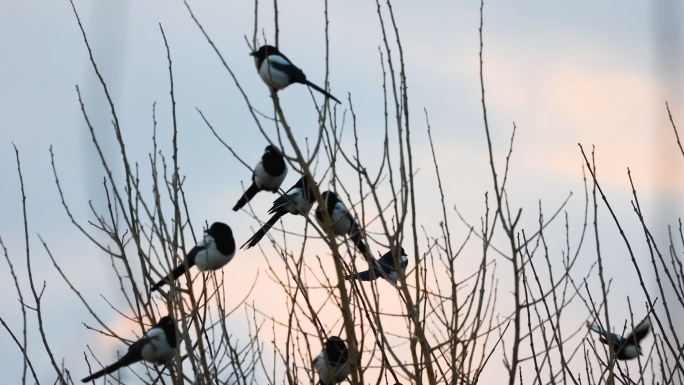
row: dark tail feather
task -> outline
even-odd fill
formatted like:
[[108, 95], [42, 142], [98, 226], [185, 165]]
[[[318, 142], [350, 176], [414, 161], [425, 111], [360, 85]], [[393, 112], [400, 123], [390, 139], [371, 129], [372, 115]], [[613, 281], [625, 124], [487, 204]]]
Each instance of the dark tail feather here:
[[[181, 264], [173, 270], [169, 277], [164, 278], [151, 287], [150, 291], [155, 291], [157, 290], [163, 286], [170, 283], [170, 282], [174, 281], [179, 277], [185, 273], [185, 265]], [[193, 266], [191, 264], [189, 267]]]
[[339, 104], [341, 104], [341, 102], [339, 100], [323, 89], [307, 80], [305, 80], [305, 84], [306, 84], [312, 88], [313, 88], [319, 92], [334, 100]]
[[265, 235], [268, 231], [286, 212], [279, 211], [279, 212], [274, 213], [272, 217], [268, 221], [268, 222], [263, 225], [262, 228], [257, 231], [246, 243], [240, 247], [248, 249], [256, 245]]
[[373, 278], [371, 278], [369, 271], [366, 271], [356, 274], [345, 276], [345, 280], [360, 279], [358, 280], [365, 281], [370, 281], [376, 279], [377, 279], [377, 275]]
[[124, 355], [120, 360], [113, 364], [81, 380], [84, 383], [89, 382], [102, 376], [107, 374], [112, 373], [121, 368], [129, 365], [137, 361], [139, 361], [127, 355]]
[[367, 254], [367, 249], [361, 238], [361, 233], [357, 228], [350, 234], [350, 238], [359, 251], [368, 261], [373, 261], [372, 256], [368, 255]]
[[254, 182], [250, 185], [250, 186], [244, 193], [233, 208], [233, 211], [237, 211], [247, 204], [260, 190]]

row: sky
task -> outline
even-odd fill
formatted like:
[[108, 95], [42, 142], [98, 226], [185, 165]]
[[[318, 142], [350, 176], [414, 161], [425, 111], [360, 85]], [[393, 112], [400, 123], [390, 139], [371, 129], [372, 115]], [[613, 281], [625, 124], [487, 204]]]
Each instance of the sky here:
[[[684, 166], [665, 107], [667, 101], [676, 123], [684, 121], [682, 66], [682, 6], [675, 2], [580, 1], [563, 4], [539, 1], [486, 2], [484, 9], [484, 78], [488, 116], [497, 162], [504, 164], [513, 125], [517, 126], [509, 185], [509, 200], [523, 209], [522, 227], [535, 229], [540, 202], [547, 217], [573, 192], [568, 208], [571, 224], [581, 223], [584, 207], [583, 162], [578, 143], [588, 150], [595, 146], [600, 181], [638, 254], [647, 257], [640, 226], [632, 210], [628, 167], [649, 223], [658, 241], [666, 242], [668, 225], [676, 226], [681, 213]], [[26, 196], [32, 267], [35, 281], [46, 285], [44, 309], [48, 337], [57, 355], [79, 376], [87, 369], [82, 357], [87, 345], [104, 356], [119, 345], [85, 330], [81, 323], [93, 321], [59, 276], [37, 236], [41, 236], [66, 274], [115, 325], [117, 316], [99, 296], [117, 299], [118, 285], [108, 272], [109, 260], [72, 225], [60, 201], [51, 166], [50, 147], [67, 203], [80, 223], [92, 219], [89, 202], [99, 209], [106, 207], [102, 185], [104, 174], [83, 118], [76, 91], [77, 85], [107, 158], [115, 162], [118, 156], [108, 105], [90, 62], [81, 33], [69, 1], [45, 1], [0, 3], [0, 50], [3, 54], [0, 91], [0, 234], [24, 290], [28, 294], [22, 209], [14, 145], [19, 152]], [[197, 231], [201, 223], [222, 220], [231, 225], [239, 245], [250, 236], [257, 223], [246, 214], [229, 211], [251, 173], [218, 142], [197, 113], [200, 109], [226, 141], [248, 165], [257, 162], [265, 145], [236, 86], [181, 2], [153, 1], [75, 2], [95, 58], [115, 104], [130, 157], [146, 172], [151, 144], [154, 104], [161, 148], [169, 155], [172, 128], [168, 65], [160, 25], [164, 28], [173, 62], [181, 172], [187, 175], [186, 194]], [[478, 224], [484, 211], [484, 194], [492, 189], [482, 115], [479, 75], [479, 3], [439, 1], [393, 4], [405, 56], [419, 200], [418, 222], [433, 234], [439, 231], [438, 202], [424, 110], [428, 113], [448, 208], [456, 206], [472, 224]], [[380, 48], [384, 45], [374, 2], [347, 1], [329, 3], [329, 79], [331, 93], [344, 102], [338, 111], [350, 120], [348, 97], [352, 99], [360, 138], [360, 151], [371, 167], [379, 162], [384, 123]], [[251, 38], [254, 26], [254, 5], [247, 2], [189, 2], [258, 111], [270, 112], [271, 100], [255, 69], [244, 36]], [[279, 48], [316, 83], [322, 86], [325, 76], [324, 4], [318, 0], [279, 4]], [[619, 234], [602, 206], [600, 223], [605, 264], [616, 291], [644, 303]], [[306, 87], [294, 85], [279, 94], [299, 142], [317, 133], [317, 119]], [[232, 287], [237, 298], [245, 295], [254, 277], [267, 266], [259, 252], [241, 252], [224, 270], [244, 272]], [[20, 327], [21, 314], [7, 265], [3, 259], [0, 315], [12, 329]], [[21, 359], [5, 330], [0, 331], [0, 370], [10, 384], [19, 382]], [[272, 5], [259, 3], [259, 34], [273, 42]], [[30, 339], [40, 379], [47, 382], [53, 375], [37, 339]], [[267, 312], [275, 305], [268, 302], [268, 283], [253, 294]], [[452, 211], [450, 219], [457, 238], [464, 238], [467, 228]], [[624, 299], [613, 301], [617, 320], [629, 317]], [[590, 266], [595, 246], [591, 240], [580, 263]], [[256, 197], [255, 204], [267, 207], [274, 196]], [[297, 178], [291, 169], [284, 186], [292, 185]], [[349, 132], [342, 145], [354, 145]]]

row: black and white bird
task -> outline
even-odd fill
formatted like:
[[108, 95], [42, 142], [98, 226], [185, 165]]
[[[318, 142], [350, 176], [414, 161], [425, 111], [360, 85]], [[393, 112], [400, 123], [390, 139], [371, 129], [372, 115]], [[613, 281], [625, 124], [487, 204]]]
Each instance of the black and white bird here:
[[284, 215], [288, 213], [295, 215], [306, 215], [311, 209], [315, 200], [313, 193], [304, 175], [284, 194], [276, 199], [268, 212], [272, 217], [244, 244], [240, 247], [248, 249], [256, 245], [265, 235], [272, 226]]
[[[398, 274], [397, 269], [395, 266], [394, 259], [391, 251], [389, 251], [383, 255], [373, 264], [373, 268], [356, 274], [345, 276], [346, 280], [358, 279], [362, 281], [372, 281], [382, 277], [389, 281], [396, 284], [398, 279]], [[408, 258], [403, 248], [401, 248], [400, 251], [399, 261], [401, 270], [405, 272], [408, 264]]]
[[610, 335], [611, 337], [612, 348], [618, 360], [627, 360], [636, 358], [637, 356], [641, 354], [641, 348], [639, 342], [649, 334], [651, 327], [650, 319], [648, 317], [635, 327], [633, 332], [631, 332], [625, 337], [612, 333], [607, 332], [597, 325], [592, 325], [587, 320], [587, 327], [591, 330], [601, 335], [598, 339], [605, 344], [609, 344], [607, 336]]
[[[348, 350], [344, 341], [336, 335], [328, 339], [325, 343], [324, 349], [313, 361], [313, 366], [315, 370], [319, 375], [319, 385], [332, 385], [344, 381], [350, 373], [350, 367], [348, 361]], [[326, 363], [325, 354], [328, 360]]]
[[326, 209], [332, 221], [332, 228], [334, 235], [339, 236], [348, 235], [362, 254], [366, 257], [367, 249], [362, 240], [361, 230], [359, 225], [343, 203], [339, 199], [335, 193], [330, 191], [326, 191], [322, 193], [322, 197], [326, 204], [325, 208], [318, 206], [315, 213], [316, 220], [321, 227], [325, 228], [323, 217], [323, 210]]
[[268, 191], [277, 193], [286, 176], [288, 171], [285, 160], [279, 150], [273, 144], [266, 147], [261, 159], [254, 169], [252, 179], [252, 183], [235, 205], [232, 211], [237, 211], [245, 205], [260, 191]]
[[339, 103], [340, 101], [323, 89], [307, 80], [305, 75], [301, 69], [296, 66], [283, 54], [275, 47], [269, 45], [265, 45], [260, 47], [257, 51], [251, 52], [250, 55], [255, 57], [256, 68], [262, 80], [274, 91], [278, 91], [288, 86], [293, 83], [298, 83], [305, 84]]
[[[197, 266], [200, 271], [216, 270], [222, 267], [232, 260], [236, 250], [236, 246], [231, 229], [227, 224], [215, 221], [205, 233], [203, 240], [193, 247], [187, 255], [187, 267]], [[161, 280], [151, 287], [151, 291], [154, 291], [176, 279], [185, 273], [185, 264], [181, 263], [178, 267], [174, 268], [169, 276]]]
[[112, 373], [123, 367], [128, 366], [139, 361], [143, 360], [157, 365], [169, 363], [175, 357], [177, 346], [175, 321], [170, 316], [165, 316], [141, 338], [129, 346], [127, 353], [115, 363], [83, 379], [82, 382], [87, 383], [104, 375]]

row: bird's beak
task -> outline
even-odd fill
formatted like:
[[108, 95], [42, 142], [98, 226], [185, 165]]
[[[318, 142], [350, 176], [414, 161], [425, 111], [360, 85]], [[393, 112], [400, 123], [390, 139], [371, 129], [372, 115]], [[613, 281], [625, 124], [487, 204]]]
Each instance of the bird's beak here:
[[256, 56], [256, 52], [252, 52], [248, 54], [250, 55], [248, 56]]

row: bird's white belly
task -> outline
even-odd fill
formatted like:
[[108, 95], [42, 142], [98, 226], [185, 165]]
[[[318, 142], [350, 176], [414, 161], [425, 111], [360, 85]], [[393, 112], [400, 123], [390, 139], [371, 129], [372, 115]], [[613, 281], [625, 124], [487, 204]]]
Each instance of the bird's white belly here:
[[281, 185], [285, 178], [287, 174], [287, 168], [282, 175], [275, 177], [271, 176], [264, 170], [262, 162], [259, 162], [255, 168], [254, 173], [254, 181], [258, 187], [262, 190], [272, 191], [276, 189]]
[[175, 348], [169, 346], [163, 333], [152, 338], [151, 338], [149, 343], [142, 348], [141, 353], [143, 360], [156, 364], [162, 364], [171, 361], [175, 355]]
[[339, 213], [336, 209], [332, 214], [333, 228], [335, 235], [339, 236], [344, 235], [350, 232], [352, 228], [352, 221], [351, 217], [345, 213]]
[[316, 372], [318, 372], [320, 378], [320, 382], [326, 385], [335, 383], [343, 381], [350, 373], [350, 369], [349, 365], [345, 364], [340, 365], [336, 366], [331, 364], [329, 371], [328, 365], [326, 365], [324, 357], [322, 351], [315, 359], [313, 362]]
[[264, 60], [259, 70], [259, 74], [262, 80], [270, 87], [277, 91], [282, 89], [286, 87], [290, 84], [290, 77], [286, 74], [270, 66], [268, 60]]
[[195, 259], [195, 263], [200, 271], [216, 270], [222, 267], [228, 263], [232, 258], [235, 254], [224, 255], [219, 252], [218, 249], [213, 248], [209, 248], [199, 252]]

